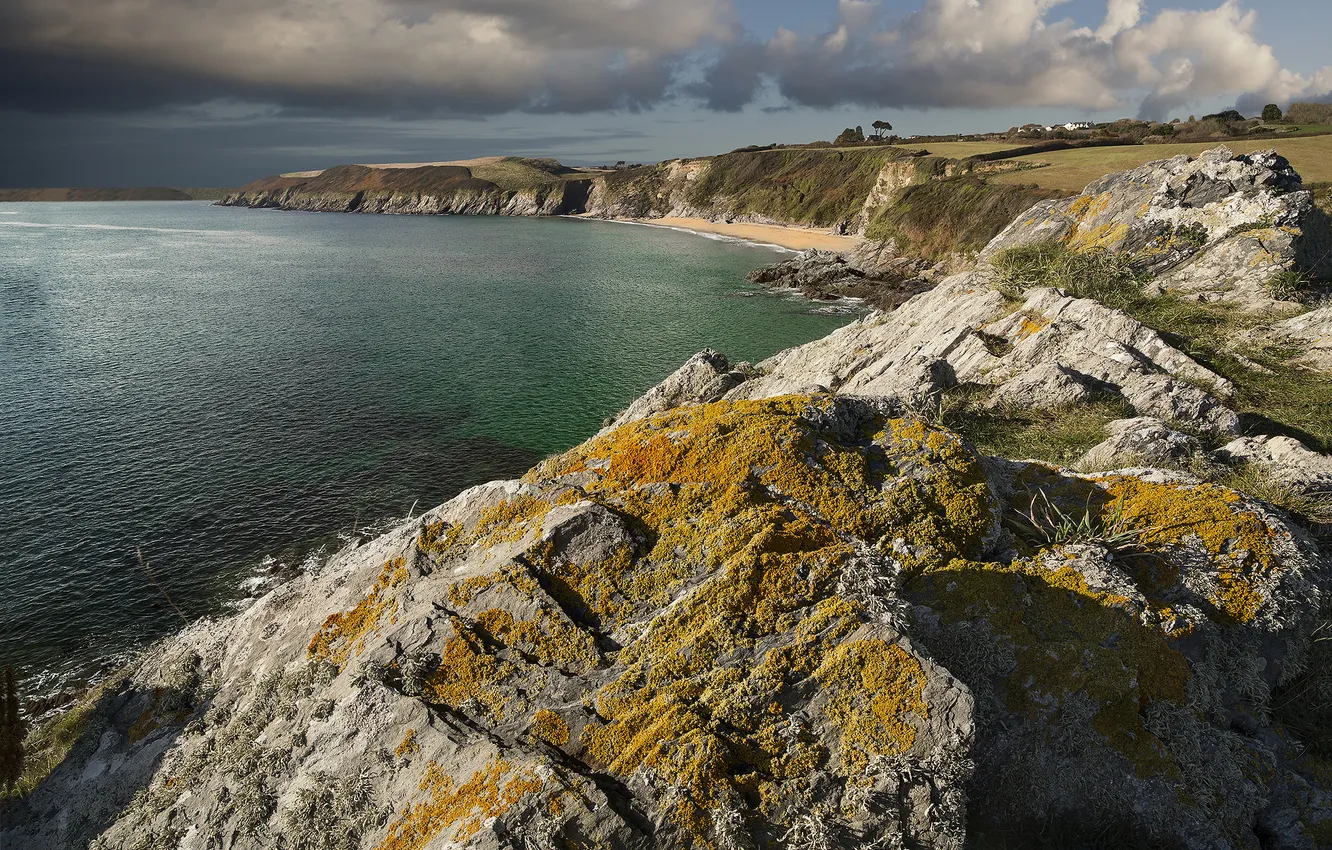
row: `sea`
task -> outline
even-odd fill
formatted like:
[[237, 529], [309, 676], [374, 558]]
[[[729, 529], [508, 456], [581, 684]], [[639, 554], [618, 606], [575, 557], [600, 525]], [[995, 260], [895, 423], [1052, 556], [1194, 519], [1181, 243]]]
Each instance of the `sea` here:
[[756, 360], [826, 334], [852, 318], [819, 314], [808, 301], [764, 292], [745, 280], [746, 272], [782, 258], [774, 249], [664, 229], [565, 219], [364, 216], [237, 209], [196, 202], [0, 204], [0, 667], [15, 665], [29, 696], [85, 686], [130, 655], [200, 617], [225, 615], [294, 570], [315, 568], [335, 550], [484, 481], [519, 476], [542, 458], [575, 445], [698, 350], [712, 346], [734, 360]]

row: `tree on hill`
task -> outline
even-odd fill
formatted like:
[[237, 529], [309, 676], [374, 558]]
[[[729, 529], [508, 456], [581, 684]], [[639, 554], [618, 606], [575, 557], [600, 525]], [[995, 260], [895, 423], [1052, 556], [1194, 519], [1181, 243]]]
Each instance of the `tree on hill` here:
[[1266, 122], [1273, 122], [1280, 121], [1283, 117], [1283, 113], [1279, 106], [1273, 103], [1265, 106], [1262, 112], [1262, 119]]
[[873, 122], [872, 126], [875, 131], [874, 138], [879, 140], [883, 139], [885, 135], [893, 129], [892, 125], [888, 122], [880, 120], [877, 120]]
[[1244, 116], [1236, 110], [1232, 109], [1217, 113], [1203, 116], [1202, 121], [1215, 120], [1229, 123], [1236, 122], [1241, 122], [1246, 120]]
[[7, 667], [4, 673], [3, 685], [0, 689], [0, 785], [7, 793], [11, 792], [22, 776], [24, 757], [23, 741], [24, 737], [24, 724], [20, 709], [17, 685], [17, 677], [13, 667]]
[[865, 136], [862, 127], [846, 128], [835, 140], [835, 144], [842, 145], [861, 143], [865, 142]]

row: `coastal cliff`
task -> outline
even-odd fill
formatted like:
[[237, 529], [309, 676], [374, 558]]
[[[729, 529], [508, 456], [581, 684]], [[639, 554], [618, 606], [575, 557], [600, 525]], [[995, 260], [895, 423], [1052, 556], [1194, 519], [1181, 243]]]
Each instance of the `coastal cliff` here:
[[1218, 151], [1105, 178], [1076, 198], [1041, 203], [1017, 216], [970, 270], [817, 341], [750, 365], [702, 351], [586, 442], [512, 480], [480, 486], [278, 588], [232, 619], [200, 622], [131, 663], [63, 718], [46, 780], [6, 809], [0, 841], [27, 848], [474, 848], [1053, 847], [1314, 848], [1332, 845], [1332, 643], [1322, 638], [1332, 620], [1332, 382], [1327, 355], [1332, 315], [1314, 299], [1329, 225], [1284, 159]]
[[1008, 166], [976, 160], [957, 161], [886, 146], [845, 150], [813, 148], [747, 151], [598, 173], [573, 171], [548, 160], [506, 159], [480, 166], [448, 165], [401, 168], [341, 166], [303, 176], [269, 177], [254, 182], [222, 198], [221, 205], [313, 211], [408, 214], [515, 215], [585, 215], [593, 218], [646, 220], [672, 218], [802, 227], [869, 238], [885, 261], [906, 254], [931, 260], [970, 259], [1021, 210], [1060, 193], [1031, 187], [988, 184], [981, 175]]

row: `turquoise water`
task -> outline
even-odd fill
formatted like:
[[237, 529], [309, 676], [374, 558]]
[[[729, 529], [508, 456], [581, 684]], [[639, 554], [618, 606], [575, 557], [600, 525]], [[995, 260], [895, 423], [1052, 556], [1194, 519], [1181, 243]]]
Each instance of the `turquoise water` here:
[[825, 334], [848, 319], [811, 315], [807, 303], [757, 293], [743, 275], [779, 256], [769, 250], [653, 228], [567, 220], [353, 216], [243, 210], [196, 203], [0, 204], [0, 665], [17, 664], [33, 692], [85, 677], [109, 661], [179, 627], [181, 620], [143, 573], [136, 550], [187, 618], [226, 611], [248, 578], [331, 550], [342, 533], [444, 501], [469, 485], [520, 474], [543, 456], [573, 446], [696, 351], [712, 345], [734, 359], [756, 359]]

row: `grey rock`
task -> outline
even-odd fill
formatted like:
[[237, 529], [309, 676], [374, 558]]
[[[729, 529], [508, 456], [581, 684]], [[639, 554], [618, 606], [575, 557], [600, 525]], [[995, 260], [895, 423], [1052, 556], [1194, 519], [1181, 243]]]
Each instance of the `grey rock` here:
[[1332, 305], [1327, 305], [1276, 324], [1275, 329], [1279, 336], [1304, 344], [1308, 350], [1302, 359], [1307, 365], [1325, 372], [1332, 372]]
[[919, 275], [928, 264], [901, 257], [892, 262], [878, 264], [872, 272], [862, 269], [850, 258], [834, 252], [822, 251], [807, 251], [791, 259], [756, 270], [749, 275], [750, 281], [772, 287], [796, 290], [807, 297], [820, 300], [857, 299], [876, 309], [891, 310], [931, 285]]
[[1251, 463], [1263, 467], [1283, 483], [1303, 492], [1332, 496], [1332, 458], [1310, 450], [1295, 438], [1280, 436], [1239, 437], [1217, 451], [1219, 458], [1232, 463]]
[[1006, 407], [1048, 410], [1061, 408], [1087, 401], [1093, 396], [1080, 376], [1069, 369], [1055, 363], [1042, 363], [1000, 385], [988, 399], [987, 406], [993, 409], [1001, 409]]
[[611, 427], [617, 427], [679, 406], [712, 402], [720, 399], [728, 392], [745, 381], [748, 375], [741, 369], [732, 369], [727, 358], [712, 349], [707, 349], [697, 354], [646, 394], [635, 401], [615, 419]]
[[1085, 471], [1096, 471], [1135, 467], [1171, 467], [1202, 453], [1202, 446], [1195, 437], [1171, 429], [1161, 420], [1150, 417], [1139, 417], [1134, 419], [1116, 420], [1107, 426], [1109, 437], [1086, 453], [1074, 466]]
[[986, 263], [1009, 248], [1060, 241], [1077, 250], [1108, 250], [1127, 254], [1138, 268], [1158, 277], [1156, 285], [1204, 300], [1230, 302], [1246, 310], [1269, 311], [1284, 305], [1268, 292], [1268, 283], [1279, 273], [1293, 269], [1318, 279], [1332, 278], [1332, 227], [1287, 161], [1271, 151], [1238, 156], [1221, 147], [1194, 159], [1183, 155], [1096, 180], [1075, 198], [1041, 203], [1020, 217], [987, 246], [980, 259]]

